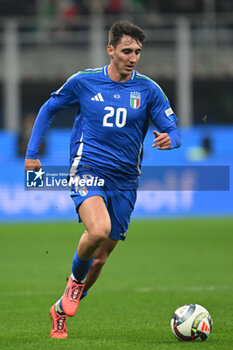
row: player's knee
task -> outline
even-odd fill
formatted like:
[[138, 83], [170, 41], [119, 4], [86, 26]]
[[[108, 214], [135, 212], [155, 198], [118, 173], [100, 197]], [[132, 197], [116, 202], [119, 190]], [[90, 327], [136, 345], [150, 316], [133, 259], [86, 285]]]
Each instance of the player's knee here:
[[105, 224], [97, 224], [99, 225], [94, 225], [94, 227], [89, 231], [90, 237], [91, 235], [92, 240], [96, 242], [96, 244], [99, 244], [103, 242], [108, 238], [111, 228], [109, 225]]

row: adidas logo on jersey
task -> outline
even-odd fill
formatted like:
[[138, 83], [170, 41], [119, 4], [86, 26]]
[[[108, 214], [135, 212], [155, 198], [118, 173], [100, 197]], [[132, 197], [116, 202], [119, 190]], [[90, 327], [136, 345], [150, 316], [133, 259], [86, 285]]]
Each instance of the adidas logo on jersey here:
[[98, 94], [91, 98], [91, 100], [95, 101], [99, 101], [103, 102], [104, 101], [103, 97], [101, 93], [98, 93]]

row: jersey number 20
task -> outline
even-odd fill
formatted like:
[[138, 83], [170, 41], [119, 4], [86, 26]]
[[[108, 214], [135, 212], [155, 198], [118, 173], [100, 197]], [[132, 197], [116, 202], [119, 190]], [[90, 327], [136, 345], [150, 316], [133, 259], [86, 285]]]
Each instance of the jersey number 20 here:
[[115, 112], [115, 110], [114, 107], [113, 107], [108, 106], [103, 109], [110, 112], [106, 114], [105, 113], [103, 120], [103, 126], [109, 127], [113, 127], [114, 124], [111, 119], [111, 121], [108, 119], [113, 118], [115, 117], [115, 123], [117, 127], [121, 128], [125, 126], [126, 122], [127, 114], [127, 110], [124, 108], [117, 108]]

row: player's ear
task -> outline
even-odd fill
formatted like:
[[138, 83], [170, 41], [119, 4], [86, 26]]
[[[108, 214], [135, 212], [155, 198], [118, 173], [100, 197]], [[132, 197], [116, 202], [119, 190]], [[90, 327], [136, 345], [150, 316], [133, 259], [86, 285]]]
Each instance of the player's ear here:
[[112, 45], [107, 45], [107, 52], [111, 59], [112, 57], [113, 59], [114, 49]]

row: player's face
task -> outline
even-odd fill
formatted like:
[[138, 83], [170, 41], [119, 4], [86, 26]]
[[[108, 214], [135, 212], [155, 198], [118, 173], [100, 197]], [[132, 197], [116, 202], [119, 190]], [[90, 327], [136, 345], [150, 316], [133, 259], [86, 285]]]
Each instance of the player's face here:
[[108, 53], [111, 58], [110, 68], [110, 72], [114, 74], [120, 78], [114, 80], [128, 80], [130, 77], [132, 72], [135, 68], [140, 58], [142, 48], [142, 44], [131, 37], [124, 35], [119, 42], [115, 48], [109, 44], [107, 49]]

